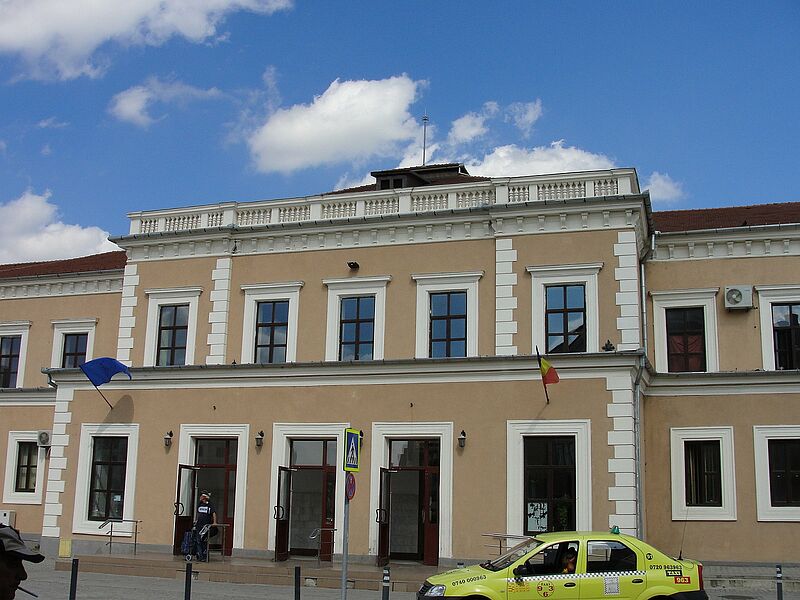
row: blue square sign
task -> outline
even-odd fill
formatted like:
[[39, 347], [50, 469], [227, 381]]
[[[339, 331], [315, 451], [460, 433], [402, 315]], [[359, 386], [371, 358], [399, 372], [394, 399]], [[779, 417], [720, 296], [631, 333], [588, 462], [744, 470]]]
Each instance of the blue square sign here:
[[345, 433], [344, 471], [353, 472], [358, 472], [360, 469], [360, 430], [347, 428]]

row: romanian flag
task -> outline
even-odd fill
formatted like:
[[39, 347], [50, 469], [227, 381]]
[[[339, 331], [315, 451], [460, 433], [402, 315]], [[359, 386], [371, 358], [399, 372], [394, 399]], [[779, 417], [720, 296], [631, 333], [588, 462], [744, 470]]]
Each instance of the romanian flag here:
[[549, 403], [549, 397], [547, 389], [547, 384], [554, 384], [559, 382], [559, 377], [555, 368], [546, 360], [542, 358], [539, 352], [538, 345], [536, 349], [538, 363], [540, 370], [547, 403]]

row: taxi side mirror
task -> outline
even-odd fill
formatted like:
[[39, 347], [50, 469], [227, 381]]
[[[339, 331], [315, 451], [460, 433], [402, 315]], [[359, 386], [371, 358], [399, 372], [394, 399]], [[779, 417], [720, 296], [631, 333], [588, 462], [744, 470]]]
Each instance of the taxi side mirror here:
[[519, 565], [513, 569], [513, 573], [515, 577], [520, 578], [528, 575], [529, 570], [526, 564], [524, 563]]

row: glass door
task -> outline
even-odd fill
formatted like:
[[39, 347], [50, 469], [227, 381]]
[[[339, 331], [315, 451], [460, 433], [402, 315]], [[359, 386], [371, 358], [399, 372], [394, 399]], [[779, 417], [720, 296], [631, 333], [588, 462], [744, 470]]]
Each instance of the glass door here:
[[209, 492], [211, 496], [210, 501], [216, 511], [218, 524], [224, 525], [225, 531], [219, 528], [216, 534], [209, 537], [209, 546], [211, 550], [222, 549], [224, 537], [224, 554], [230, 556], [232, 549], [234, 528], [238, 439], [233, 438], [196, 439], [195, 466], [197, 470], [196, 481], [197, 490]]
[[289, 522], [292, 480], [292, 470], [288, 467], [280, 466], [278, 470], [278, 478], [277, 503], [274, 509], [273, 517], [276, 521], [275, 537], [275, 561], [284, 561], [288, 559], [289, 555]]
[[197, 496], [197, 486], [196, 482], [197, 468], [193, 466], [180, 464], [178, 468], [176, 498], [174, 505], [174, 512], [175, 518], [173, 544], [173, 554], [178, 555], [182, 554], [181, 547], [184, 534], [193, 527], [195, 504]]

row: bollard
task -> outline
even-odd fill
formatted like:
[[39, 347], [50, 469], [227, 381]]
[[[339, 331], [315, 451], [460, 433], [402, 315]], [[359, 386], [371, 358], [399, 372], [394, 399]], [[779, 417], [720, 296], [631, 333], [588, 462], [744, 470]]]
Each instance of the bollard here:
[[191, 600], [192, 574], [192, 563], [187, 561], [186, 568], [185, 581], [184, 596], [184, 600]]
[[782, 568], [781, 564], [776, 564], [776, 586], [777, 600], [783, 600], [783, 595]]
[[301, 566], [295, 566], [294, 571], [294, 580], [295, 594], [294, 596], [295, 600], [301, 600]]
[[390, 570], [387, 566], [383, 569], [382, 592], [382, 600], [389, 600], [390, 588]]
[[69, 596], [69, 600], [76, 600], [79, 559], [77, 558], [73, 558], [72, 561], [71, 576]]

